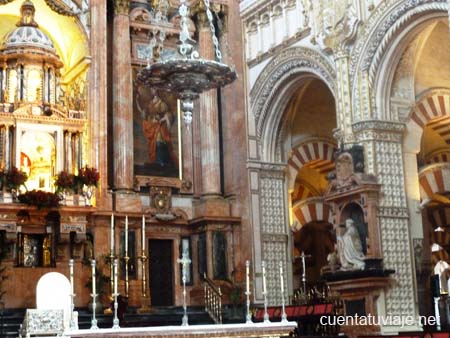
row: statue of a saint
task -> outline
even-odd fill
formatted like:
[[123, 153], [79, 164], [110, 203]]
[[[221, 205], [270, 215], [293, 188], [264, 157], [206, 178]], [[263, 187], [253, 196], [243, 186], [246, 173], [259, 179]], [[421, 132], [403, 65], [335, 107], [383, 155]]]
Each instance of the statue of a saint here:
[[365, 258], [359, 234], [357, 229], [354, 225], [354, 221], [350, 218], [348, 218], [345, 223], [346, 227], [346, 230], [344, 234], [340, 236], [337, 236], [337, 249], [342, 270], [363, 270], [365, 266], [364, 258]]

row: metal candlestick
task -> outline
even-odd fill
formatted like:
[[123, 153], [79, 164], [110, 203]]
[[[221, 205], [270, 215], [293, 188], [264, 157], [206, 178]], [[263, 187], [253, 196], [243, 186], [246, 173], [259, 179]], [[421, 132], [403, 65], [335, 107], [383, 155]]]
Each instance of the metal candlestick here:
[[187, 253], [183, 253], [182, 258], [183, 259], [178, 259], [177, 262], [182, 264], [182, 272], [183, 292], [183, 306], [184, 314], [182, 320], [182, 326], [188, 326], [187, 306], [186, 305], [186, 268], [191, 262], [192, 261], [188, 258]]
[[125, 296], [128, 297], [129, 295], [129, 265], [128, 265], [130, 258], [127, 254], [124, 258], [123, 256], [123, 258], [125, 262]]
[[266, 323], [270, 323], [269, 314], [268, 316], [267, 307], [267, 293], [266, 282], [266, 278], [265, 261], [262, 261], [262, 268], [263, 286], [263, 293], [262, 291], [264, 298], [264, 322]]
[[283, 273], [283, 262], [281, 261], [279, 262], [280, 274], [280, 286], [282, 301], [282, 317], [281, 315], [282, 322], [287, 322], [287, 316], [285, 310], [284, 284]]
[[75, 307], [74, 302], [75, 295], [74, 290], [74, 260], [70, 258], [69, 263], [70, 279], [71, 287], [71, 291], [70, 295], [71, 301], [71, 310], [70, 325], [70, 329], [73, 330], [78, 330], [78, 323], [75, 321], [74, 310]]
[[96, 264], [95, 260], [91, 260], [92, 274], [92, 291], [91, 295], [92, 299], [92, 315], [91, 326], [90, 330], [98, 329], [98, 327], [96, 317], [96, 298], [98, 294], [96, 292], [96, 274], [95, 272]]
[[250, 290], [249, 273], [250, 263], [247, 259], [246, 264], [246, 293], [245, 291], [246, 299], [246, 306], [247, 310], [246, 315], [246, 324], [250, 324], [253, 323], [251, 319], [250, 304], [250, 297], [251, 293]]
[[114, 301], [114, 316], [112, 329], [118, 329], [120, 328], [119, 324], [119, 320], [117, 316], [118, 304], [117, 298], [119, 294], [117, 291], [117, 267], [118, 263], [116, 258], [114, 261], [114, 295], [113, 293]]
[[146, 269], [146, 265], [147, 257], [145, 256], [145, 252], [142, 252], [142, 256], [140, 256], [142, 263], [142, 305], [140, 309], [138, 309], [138, 312], [141, 313], [149, 312], [150, 311], [150, 307], [148, 306], [149, 300], [147, 294], [147, 288]]
[[300, 257], [302, 260], [302, 266], [303, 270], [302, 273], [302, 277], [303, 291], [306, 298], [306, 263], [306, 258], [308, 258], [312, 256], [310, 255], [305, 255], [303, 251]]

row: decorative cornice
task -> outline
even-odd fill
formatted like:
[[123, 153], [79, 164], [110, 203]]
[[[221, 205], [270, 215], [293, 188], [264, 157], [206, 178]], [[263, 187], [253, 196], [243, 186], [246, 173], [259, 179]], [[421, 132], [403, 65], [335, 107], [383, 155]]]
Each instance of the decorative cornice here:
[[390, 121], [372, 120], [363, 121], [357, 122], [353, 124], [353, 132], [357, 133], [368, 130], [372, 130], [388, 132], [395, 133], [403, 133], [406, 127], [404, 123]]

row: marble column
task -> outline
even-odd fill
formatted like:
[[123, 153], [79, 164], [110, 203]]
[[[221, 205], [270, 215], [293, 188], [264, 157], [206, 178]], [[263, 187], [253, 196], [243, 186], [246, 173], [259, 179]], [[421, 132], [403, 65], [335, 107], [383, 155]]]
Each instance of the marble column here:
[[133, 117], [132, 102], [132, 75], [130, 47], [129, 18], [129, 0], [115, 0], [115, 13], [113, 25], [113, 84], [113, 128], [114, 148], [113, 152], [114, 156], [114, 188], [118, 191], [129, 191], [133, 189], [133, 128], [132, 121]]
[[[90, 43], [90, 49], [92, 61], [89, 71], [89, 82], [88, 119], [90, 122], [88, 126], [88, 131], [89, 152], [85, 158], [90, 166], [96, 167], [100, 174], [100, 178], [99, 187], [96, 191], [97, 195], [97, 206], [101, 207], [105, 205], [106, 199], [106, 191], [108, 183], [108, 172], [107, 131], [107, 38], [107, 2], [103, 0], [91, 0], [90, 5], [91, 20]], [[81, 136], [78, 142], [82, 143]]]
[[[201, 95], [199, 100], [200, 112], [201, 134], [201, 152], [202, 174], [202, 196], [219, 196], [221, 193], [220, 168], [219, 126], [217, 98], [217, 91], [213, 89]], [[205, 11], [200, 11], [197, 15], [198, 20], [199, 38], [199, 50], [200, 56], [206, 59], [215, 59], [215, 55], [214, 46], [212, 42], [210, 26]]]

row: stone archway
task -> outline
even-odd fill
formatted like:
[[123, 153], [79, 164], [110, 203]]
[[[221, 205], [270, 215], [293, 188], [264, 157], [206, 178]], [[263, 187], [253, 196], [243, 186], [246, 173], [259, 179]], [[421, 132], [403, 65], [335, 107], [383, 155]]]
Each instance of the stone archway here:
[[[262, 301], [261, 289], [260, 264], [263, 259], [266, 265], [269, 293], [269, 303], [274, 304], [281, 301], [279, 290], [278, 264], [280, 260], [285, 262], [285, 269], [288, 273], [288, 290], [292, 294], [292, 259], [291, 234], [289, 223], [289, 210], [291, 205], [288, 192], [288, 178], [297, 176], [294, 172], [290, 173], [302, 160], [313, 161], [322, 157], [328, 159], [331, 155], [330, 150], [333, 149], [331, 129], [325, 138], [308, 138], [309, 146], [302, 142], [308, 148], [302, 148], [299, 142], [294, 146], [289, 127], [295, 120], [289, 109], [298, 104], [294, 98], [302, 96], [302, 91], [315, 86], [320, 86], [328, 91], [334, 106], [335, 76], [332, 61], [318, 52], [304, 47], [294, 47], [282, 51], [266, 66], [257, 79], [250, 93], [251, 109], [249, 113], [249, 172], [251, 191], [251, 207], [253, 216], [254, 252], [254, 267], [256, 286], [255, 302]], [[291, 157], [291, 164], [287, 164], [289, 152], [294, 153], [296, 149], [300, 155]], [[310, 150], [310, 156], [302, 156]]]

